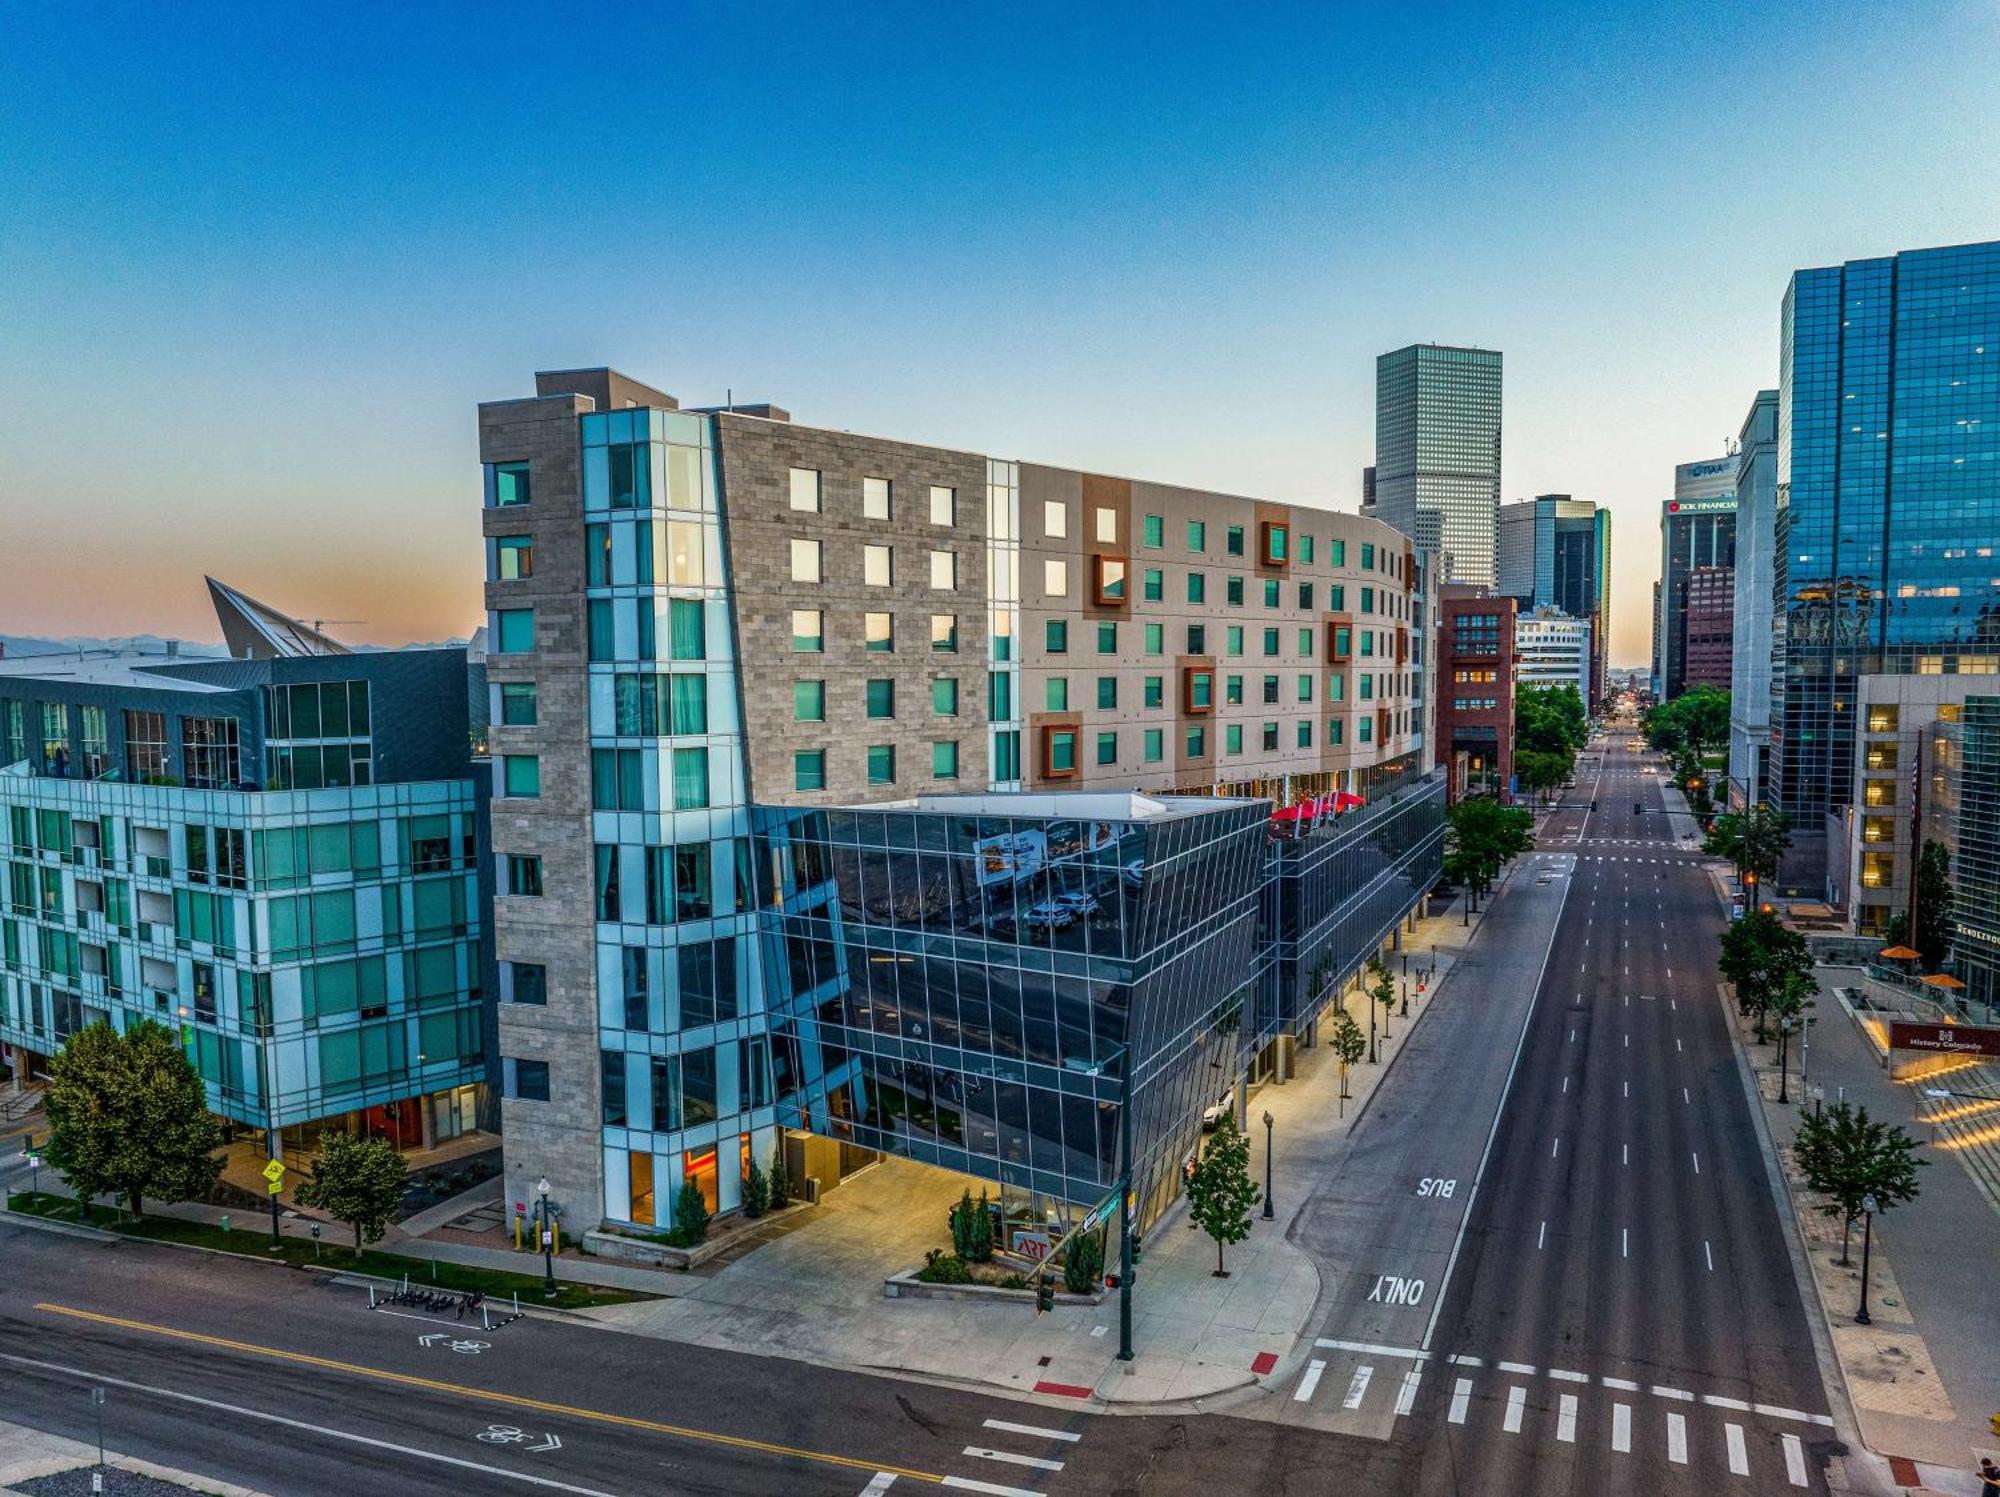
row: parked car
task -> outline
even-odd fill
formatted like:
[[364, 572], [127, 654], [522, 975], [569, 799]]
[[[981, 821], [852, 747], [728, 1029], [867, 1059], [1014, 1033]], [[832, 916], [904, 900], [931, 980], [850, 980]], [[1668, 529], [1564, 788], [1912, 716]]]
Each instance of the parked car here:
[[1072, 910], [1078, 919], [1097, 913], [1101, 906], [1097, 896], [1087, 891], [1069, 891], [1057, 896], [1054, 902]]
[[1074, 923], [1078, 916], [1074, 908], [1058, 898], [1040, 901], [1027, 910], [1023, 917], [1023, 923], [1031, 930], [1052, 930], [1064, 928]]

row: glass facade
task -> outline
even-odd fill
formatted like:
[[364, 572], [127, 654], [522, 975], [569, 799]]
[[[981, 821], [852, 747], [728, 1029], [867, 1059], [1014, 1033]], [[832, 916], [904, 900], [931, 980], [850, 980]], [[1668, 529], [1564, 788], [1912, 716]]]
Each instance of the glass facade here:
[[1781, 319], [1772, 734], [1774, 797], [1795, 822], [1814, 830], [1849, 804], [1857, 677], [1863, 673], [1985, 672], [2000, 664], [2000, 575], [1993, 562], [2000, 525], [2000, 242], [1924, 250], [1797, 272], [1786, 293]]
[[1378, 357], [1376, 396], [1376, 515], [1440, 557], [1439, 581], [1495, 585], [1501, 442], [1502, 355], [1497, 351], [1415, 344]]
[[1992, 1023], [2000, 1006], [2000, 696], [1968, 696], [1957, 724], [1937, 726], [1951, 737], [1947, 793], [1938, 798], [1949, 803], [1948, 839], [1954, 888], [1952, 966], [1966, 986], [1963, 998], [1982, 1022]]

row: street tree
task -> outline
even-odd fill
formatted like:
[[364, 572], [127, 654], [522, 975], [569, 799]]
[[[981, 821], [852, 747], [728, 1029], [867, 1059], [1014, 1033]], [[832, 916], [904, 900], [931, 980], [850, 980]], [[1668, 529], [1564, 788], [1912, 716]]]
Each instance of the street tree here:
[[1785, 982], [1787, 973], [1801, 973], [1810, 981], [1812, 968], [1811, 952], [1803, 936], [1784, 925], [1775, 914], [1757, 908], [1729, 924], [1722, 933], [1718, 963], [1719, 974], [1734, 986], [1740, 1013], [1756, 1018], [1758, 1044], [1765, 1041], [1765, 1022], [1772, 1001]]
[[1697, 759], [1718, 750], [1728, 742], [1730, 713], [1730, 692], [1712, 686], [1696, 686], [1669, 701], [1649, 709], [1642, 717], [1642, 730], [1648, 746], [1673, 758], [1684, 753], [1691, 754]]
[[1759, 881], [1768, 881], [1775, 877], [1779, 860], [1790, 844], [1789, 822], [1783, 813], [1760, 803], [1739, 812], [1727, 812], [1717, 818], [1704, 839], [1703, 850], [1712, 856], [1726, 857], [1736, 865], [1739, 883], [1748, 875]]
[[341, 1133], [323, 1134], [318, 1155], [312, 1161], [310, 1177], [298, 1187], [297, 1202], [310, 1209], [322, 1210], [352, 1228], [357, 1258], [365, 1244], [382, 1240], [402, 1201], [409, 1171], [406, 1161], [388, 1141]]
[[[1370, 956], [1366, 964], [1367, 979], [1366, 988], [1372, 1002], [1382, 1007], [1382, 1032], [1385, 1040], [1388, 1034], [1388, 1020], [1396, 999], [1396, 980], [1381, 959], [1379, 952]], [[1371, 1017], [1371, 1031], [1374, 1024]]]
[[1341, 1099], [1346, 1099], [1350, 1094], [1348, 1090], [1348, 1068], [1360, 1062], [1366, 1050], [1366, 1041], [1355, 1018], [1344, 1007], [1336, 1011], [1328, 1041], [1340, 1065]]
[[1780, 1068], [1780, 1103], [1788, 1102], [1787, 1059], [1790, 1036], [1794, 1029], [1801, 1029], [1810, 1022], [1818, 990], [1817, 984], [1809, 973], [1793, 968], [1788, 968], [1780, 973], [1766, 1003], [1767, 1010], [1778, 1031], [1778, 1061]]
[[1444, 859], [1446, 876], [1482, 894], [1507, 861], [1533, 847], [1532, 816], [1525, 808], [1505, 806], [1488, 797], [1466, 797], [1448, 810]]
[[146, 1199], [174, 1203], [207, 1194], [221, 1174], [221, 1131], [208, 1109], [204, 1083], [171, 1030], [143, 1018], [120, 1033], [104, 1020], [77, 1030], [50, 1063], [46, 1105], [50, 1123], [47, 1160], [72, 1186], [86, 1215], [90, 1197], [108, 1191], [123, 1197], [133, 1217], [142, 1219]]
[[1569, 778], [1575, 762], [1573, 756], [1538, 750], [1517, 750], [1515, 762], [1516, 773], [1522, 787], [1535, 793], [1546, 804], [1549, 792], [1560, 786]]
[[1915, 918], [1912, 944], [1919, 953], [1920, 966], [1933, 973], [1941, 967], [1950, 951], [1955, 894], [1950, 874], [1950, 862], [1948, 850], [1936, 840], [1926, 839], [1918, 857], [1915, 878]]
[[1794, 1158], [1809, 1188], [1828, 1199], [1822, 1210], [1843, 1219], [1842, 1266], [1849, 1265], [1848, 1246], [1852, 1222], [1861, 1214], [1866, 1199], [1874, 1197], [1878, 1213], [1914, 1199], [1920, 1190], [1916, 1171], [1930, 1162], [1915, 1156], [1918, 1143], [1902, 1127], [1870, 1119], [1866, 1106], [1856, 1108], [1843, 1101], [1803, 1119], [1794, 1144]]
[[1586, 746], [1589, 736], [1587, 712], [1580, 693], [1574, 685], [1523, 685], [1516, 690], [1516, 750], [1557, 754], [1573, 762], [1576, 753]]
[[1228, 1277], [1223, 1254], [1225, 1244], [1241, 1242], [1248, 1236], [1252, 1225], [1251, 1209], [1261, 1201], [1261, 1193], [1250, 1176], [1248, 1140], [1237, 1125], [1232, 1111], [1225, 1111], [1186, 1184], [1190, 1211], [1195, 1223], [1217, 1243], [1217, 1267], [1212, 1277]]

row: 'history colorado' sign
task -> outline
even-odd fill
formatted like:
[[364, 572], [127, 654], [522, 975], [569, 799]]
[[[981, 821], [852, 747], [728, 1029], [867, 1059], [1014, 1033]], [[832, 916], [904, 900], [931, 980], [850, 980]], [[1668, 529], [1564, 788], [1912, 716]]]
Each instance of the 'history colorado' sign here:
[[2000, 1029], [1952, 1025], [1923, 1025], [1904, 1022], [1892, 1022], [1889, 1027], [1889, 1048], [1915, 1050], [1941, 1054], [1979, 1056], [2000, 1058]]

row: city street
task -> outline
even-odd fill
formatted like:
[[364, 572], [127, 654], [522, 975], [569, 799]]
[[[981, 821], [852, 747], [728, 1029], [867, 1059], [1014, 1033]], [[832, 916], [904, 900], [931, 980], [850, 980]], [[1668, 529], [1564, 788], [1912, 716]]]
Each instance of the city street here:
[[[1715, 943], [1722, 919], [1698, 854], [1671, 831], [1657, 775], [1614, 734], [1597, 772], [1586, 769], [1492, 908], [1484, 938], [1494, 981], [1459, 989], [1427, 1024], [1429, 1048], [1453, 1052], [1391, 1075], [1341, 1177], [1326, 1185], [1327, 1209], [1301, 1218], [1311, 1248], [1334, 1264], [1315, 1352], [1274, 1417], [1382, 1439], [1408, 1452], [1407, 1490], [1429, 1493], [1823, 1491], [1823, 1465], [1836, 1444], [1805, 1315], [1716, 992]], [[1356, 1238], [1397, 1253], [1340, 1271]], [[1512, 976], [1527, 966], [1541, 975], [1518, 994]]]

